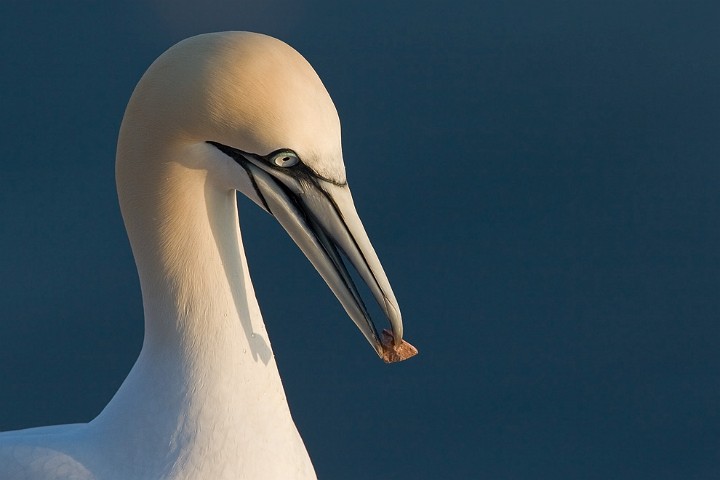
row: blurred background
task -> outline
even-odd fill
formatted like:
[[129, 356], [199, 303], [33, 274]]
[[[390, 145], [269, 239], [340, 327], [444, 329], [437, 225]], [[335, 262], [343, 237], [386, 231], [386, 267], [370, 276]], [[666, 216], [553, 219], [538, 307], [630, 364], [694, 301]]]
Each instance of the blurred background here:
[[395, 1], [169, 1], [97, 2], [4, 0], [0, 5], [0, 97], [0, 430], [91, 420], [110, 399], [135, 361], [142, 342], [142, 311], [138, 280], [117, 204], [114, 181], [114, 146], [124, 108], [137, 80], [157, 56], [182, 38], [207, 31], [252, 30], [275, 36], [296, 47], [314, 66], [334, 99], [343, 124], [344, 157], [357, 205], [403, 310], [406, 338], [422, 351], [416, 359], [388, 366], [379, 361], [322, 280], [277, 223], [244, 198], [238, 201], [250, 268], [291, 407], [320, 478], [655, 479], [720, 479], [720, 28], [719, 1]]

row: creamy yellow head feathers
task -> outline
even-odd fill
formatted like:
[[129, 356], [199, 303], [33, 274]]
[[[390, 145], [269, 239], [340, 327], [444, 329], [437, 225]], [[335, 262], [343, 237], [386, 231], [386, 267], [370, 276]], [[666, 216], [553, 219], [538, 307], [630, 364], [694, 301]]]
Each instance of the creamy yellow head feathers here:
[[298, 52], [283, 42], [268, 36], [246, 32], [224, 32], [196, 36], [182, 41], [160, 56], [147, 71], [138, 85], [125, 115], [139, 118], [154, 135], [167, 135], [174, 139], [185, 138], [190, 142], [214, 141], [253, 153], [265, 154], [283, 147], [294, 150], [306, 165], [324, 177], [340, 182], [346, 180], [342, 159], [340, 125], [334, 104], [314, 69]]

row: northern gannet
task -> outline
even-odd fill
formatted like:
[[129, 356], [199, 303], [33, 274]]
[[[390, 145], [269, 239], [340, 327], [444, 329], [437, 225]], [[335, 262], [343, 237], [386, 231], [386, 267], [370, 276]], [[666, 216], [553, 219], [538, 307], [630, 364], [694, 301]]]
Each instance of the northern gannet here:
[[[278, 220], [314, 265], [377, 353], [387, 360], [399, 360], [416, 353], [403, 339], [401, 316], [392, 289], [355, 210], [342, 160], [340, 122], [331, 98], [308, 61], [285, 43], [264, 35], [244, 32], [225, 32], [197, 36], [182, 41], [160, 56], [143, 76], [129, 101], [119, 134], [116, 161], [116, 178], [120, 206], [139, 274], [145, 319], [145, 338], [139, 358], [115, 396], [96, 418], [89, 423], [34, 428], [0, 434], [0, 480], [170, 480], [315, 479], [313, 466], [292, 419], [248, 271], [239, 228], [236, 191], [241, 192]], [[346, 255], [388, 318], [391, 328], [381, 339], [341, 258]]]

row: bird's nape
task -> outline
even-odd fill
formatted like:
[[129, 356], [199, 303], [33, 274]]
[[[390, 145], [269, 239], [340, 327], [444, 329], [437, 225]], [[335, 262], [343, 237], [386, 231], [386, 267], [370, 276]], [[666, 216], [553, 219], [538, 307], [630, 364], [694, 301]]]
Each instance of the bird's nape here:
[[[31, 478], [39, 480], [73, 477], [82, 480], [167, 480], [289, 478], [299, 480], [316, 478], [312, 463], [293, 421], [249, 273], [239, 226], [236, 191], [240, 191], [276, 218], [317, 269], [379, 356], [386, 361], [400, 361], [417, 353], [404, 339], [400, 311], [388, 280], [357, 213], [345, 176], [338, 118], [333, 102], [314, 70], [301, 55], [280, 40], [244, 31], [200, 35], [180, 42], [158, 58], [140, 80], [128, 104], [120, 130], [116, 160], [116, 178], [120, 207], [137, 267], [145, 317], [145, 336], [140, 356], [117, 393], [92, 422], [0, 434], [0, 479]], [[388, 319], [391, 329], [378, 332], [348, 267], [354, 268]]]

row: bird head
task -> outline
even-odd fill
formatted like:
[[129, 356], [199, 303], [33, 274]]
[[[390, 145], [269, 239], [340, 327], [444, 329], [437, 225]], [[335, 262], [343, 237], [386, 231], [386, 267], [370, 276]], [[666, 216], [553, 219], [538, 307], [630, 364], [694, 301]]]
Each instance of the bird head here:
[[[242, 32], [224, 32], [193, 37], [177, 44], [157, 59], [142, 78], [129, 104], [126, 116], [142, 116], [143, 122], [121, 131], [121, 137], [132, 135], [136, 146], [145, 144], [144, 151], [170, 147], [176, 151], [157, 153], [158, 158], [173, 157], [190, 168], [206, 170], [218, 186], [242, 192], [264, 210], [274, 216], [312, 263], [379, 356], [392, 361], [406, 358], [412, 354], [396, 354], [405, 345], [400, 310], [387, 277], [359, 218], [347, 182], [341, 147], [340, 121], [333, 102], [315, 71], [300, 54], [283, 42], [264, 35]], [[371, 317], [347, 267], [354, 269], [372, 294], [390, 325], [390, 330], [381, 335]]]

